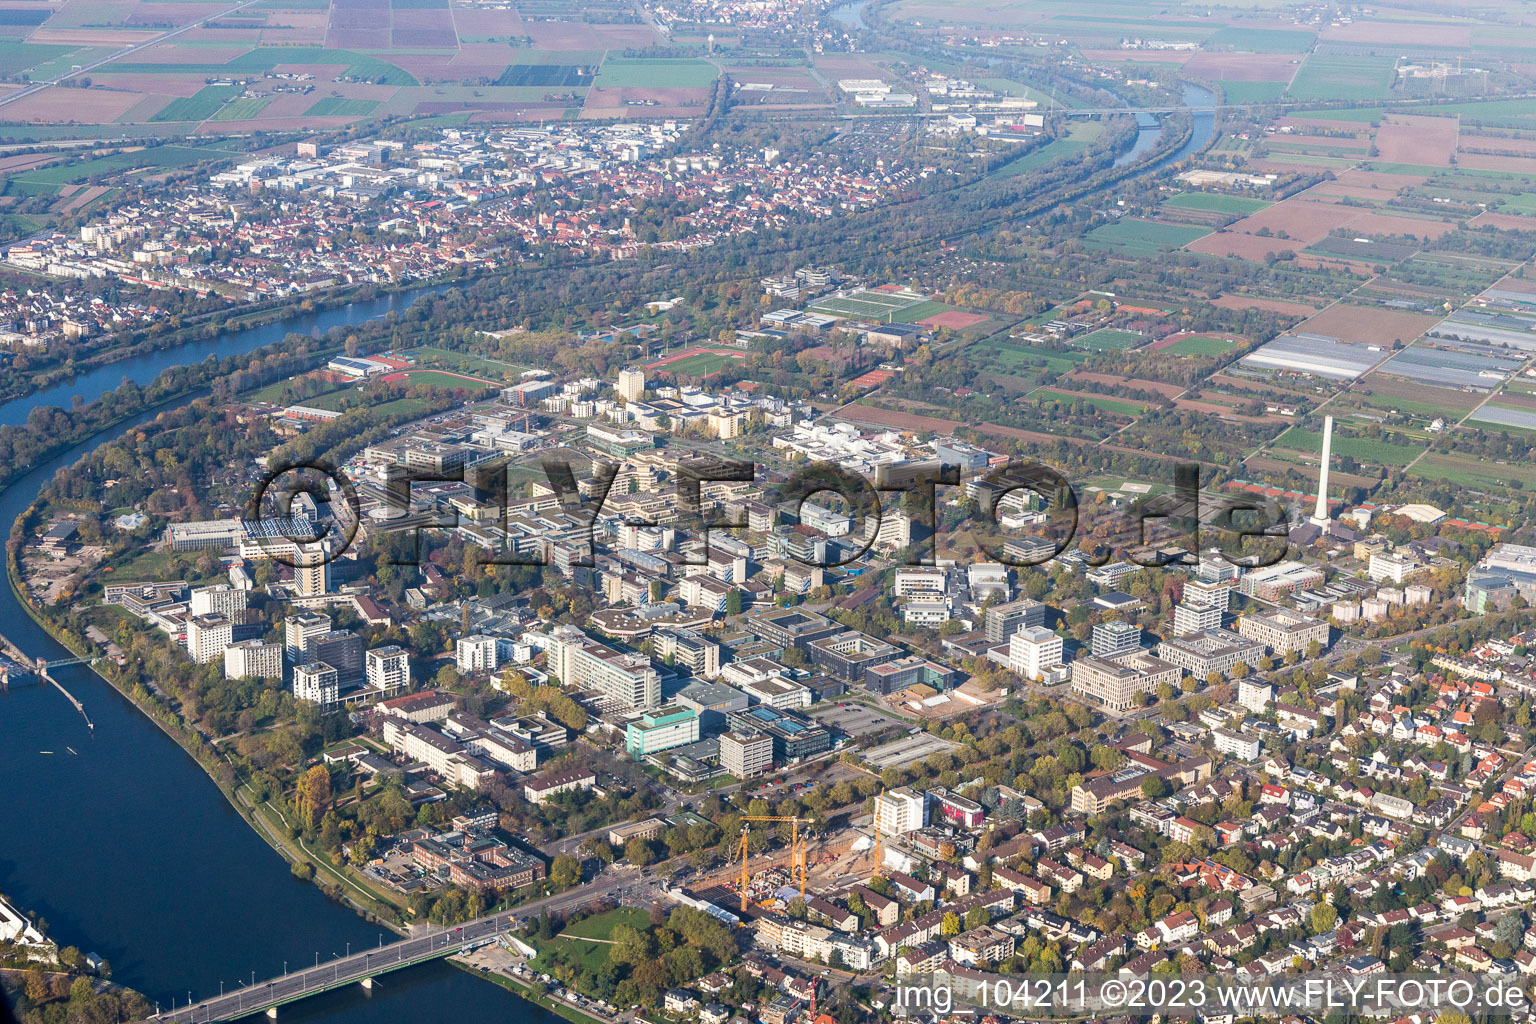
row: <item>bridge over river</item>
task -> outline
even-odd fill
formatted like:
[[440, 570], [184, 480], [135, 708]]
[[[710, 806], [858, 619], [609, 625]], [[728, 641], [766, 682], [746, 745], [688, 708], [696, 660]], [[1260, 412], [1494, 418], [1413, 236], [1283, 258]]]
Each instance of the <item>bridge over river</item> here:
[[276, 1018], [278, 1006], [357, 982], [371, 988], [373, 978], [392, 971], [463, 952], [496, 941], [497, 937], [515, 927], [516, 914], [503, 912], [474, 920], [456, 928], [443, 929], [420, 937], [408, 938], [299, 970], [243, 986], [231, 992], [157, 1014], [149, 1020], [182, 1024], [227, 1021], [262, 1012]]

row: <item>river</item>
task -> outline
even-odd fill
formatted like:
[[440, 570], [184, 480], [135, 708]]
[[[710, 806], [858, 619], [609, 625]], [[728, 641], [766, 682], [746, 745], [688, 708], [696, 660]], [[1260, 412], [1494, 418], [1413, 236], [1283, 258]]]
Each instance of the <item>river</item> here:
[[[291, 875], [287, 864], [247, 824], [189, 756], [116, 690], [83, 665], [56, 670], [59, 678], [85, 705], [96, 726], [93, 734], [68, 702], [51, 687], [20, 683], [0, 697], [0, 777], [6, 780], [6, 799], [0, 822], [0, 891], [46, 919], [52, 938], [107, 957], [118, 980], [167, 1006], [233, 989], [254, 970], [259, 978], [305, 963], [379, 943], [380, 930]], [[385, 976], [369, 996], [358, 986], [315, 997], [281, 1010], [282, 1020], [356, 1024], [386, 1021], [507, 1020], [552, 1024], [560, 1018], [441, 961]], [[136, 357], [77, 379], [68, 390], [91, 401], [126, 377], [142, 384], [179, 359], [249, 351], [291, 332], [358, 323], [409, 303], [404, 294], [252, 330], [239, 336]], [[0, 520], [6, 530], [59, 468], [154, 416], [154, 410], [101, 433], [40, 466], [0, 493]], [[33, 622], [6, 585], [0, 588], [0, 616], [5, 634], [33, 656], [61, 659], [69, 654]]]
[[[1192, 128], [1190, 137], [1174, 152], [1148, 165], [1142, 173], [1154, 171], [1171, 162], [1176, 162], [1201, 149], [1211, 140], [1214, 129], [1216, 95], [1209, 90], [1193, 83], [1181, 82], [1183, 104], [1192, 109]], [[1132, 147], [1117, 157], [1113, 166], [1120, 167], [1136, 162], [1161, 139], [1162, 126], [1156, 116], [1143, 112], [1136, 112], [1138, 133]]]
[[195, 364], [210, 356], [222, 357], [245, 353], [280, 340], [289, 333], [322, 334], [332, 328], [350, 326], [408, 308], [417, 297], [443, 289], [426, 287], [397, 292], [319, 312], [294, 316], [263, 327], [223, 332], [213, 338], [194, 341], [93, 368], [59, 384], [0, 405], [0, 425], [21, 425], [34, 408], [53, 406], [69, 410], [76, 395], [87, 403], [120, 385], [125, 377], [145, 385], [166, 368]]

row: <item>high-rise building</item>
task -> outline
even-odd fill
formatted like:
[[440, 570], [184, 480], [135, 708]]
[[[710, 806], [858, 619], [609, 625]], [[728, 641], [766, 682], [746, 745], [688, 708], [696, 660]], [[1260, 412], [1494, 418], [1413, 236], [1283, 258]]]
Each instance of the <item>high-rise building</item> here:
[[232, 644], [224, 650], [225, 679], [265, 678], [270, 679], [280, 679], [282, 675], [283, 660], [282, 649], [279, 645], [254, 639]]
[[247, 607], [247, 593], [226, 583], [194, 588], [190, 591], [190, 611], [193, 616], [212, 614], [228, 616], [234, 618], [237, 612], [244, 611]]
[[1043, 626], [1026, 626], [1013, 634], [1009, 639], [1008, 668], [1033, 682], [1041, 679], [1046, 670], [1063, 663], [1063, 638]]
[[907, 787], [900, 787], [876, 796], [877, 806], [876, 818], [880, 833], [887, 835], [901, 835], [929, 825], [929, 807], [926, 793], [916, 792]]
[[364, 646], [362, 638], [356, 634], [346, 630], [332, 630], [309, 638], [305, 650], [307, 660], [324, 662], [336, 670], [339, 682], [343, 685], [359, 683], [364, 679]]
[[368, 685], [384, 691], [386, 695], [408, 688], [410, 684], [410, 662], [408, 652], [395, 644], [366, 651], [365, 660], [365, 677]]
[[293, 691], [296, 699], [307, 700], [325, 707], [334, 706], [339, 700], [339, 683], [335, 669], [322, 662], [309, 662], [295, 667], [293, 673]]
[[626, 751], [637, 760], [650, 754], [695, 742], [699, 739], [699, 714], [694, 708], [681, 708], [663, 713], [659, 712], [648, 713], [637, 721], [628, 723], [626, 730]]
[[987, 609], [985, 615], [985, 634], [987, 642], [993, 644], [1003, 643], [1024, 627], [1041, 627], [1045, 625], [1046, 607], [1043, 603], [1026, 597], [1009, 603], [996, 605]]
[[660, 677], [645, 656], [620, 651], [594, 639], [573, 626], [560, 626], [549, 634], [546, 649], [546, 668], [562, 685], [588, 687], [598, 690], [611, 707], [629, 710], [642, 710], [658, 706], [661, 702]]
[[493, 671], [498, 667], [498, 642], [495, 637], [479, 634], [459, 638], [456, 644], [456, 664], [460, 673], [471, 674]]
[[645, 389], [645, 374], [640, 370], [626, 369], [619, 371], [616, 387], [616, 393], [627, 402], [639, 402]]
[[765, 772], [772, 766], [773, 754], [773, 744], [771, 738], [763, 734], [731, 731], [720, 736], [720, 765], [729, 774], [739, 779], [752, 778]]
[[1171, 630], [1174, 636], [1178, 636], [1215, 629], [1221, 626], [1224, 612], [1218, 607], [1182, 603], [1174, 606]]
[[322, 596], [330, 591], [330, 561], [317, 558], [310, 559], [301, 558], [294, 568], [296, 589], [300, 597]]
[[1216, 607], [1226, 612], [1230, 606], [1230, 599], [1232, 587], [1230, 581], [1210, 582], [1195, 578], [1184, 585], [1182, 595], [1182, 603], [1195, 607]]
[[286, 617], [284, 621], [284, 652], [289, 661], [296, 663], [304, 661], [309, 640], [314, 636], [330, 632], [332, 628], [332, 621], [329, 615], [315, 612], [303, 612]]
[[1090, 640], [1090, 650], [1094, 657], [1109, 658], [1131, 653], [1141, 648], [1141, 630], [1136, 624], [1120, 621], [1114, 621], [1097, 624], [1093, 627]]
[[201, 665], [222, 658], [224, 650], [232, 644], [234, 626], [230, 617], [220, 614], [193, 615], [187, 622], [186, 647], [193, 660]]

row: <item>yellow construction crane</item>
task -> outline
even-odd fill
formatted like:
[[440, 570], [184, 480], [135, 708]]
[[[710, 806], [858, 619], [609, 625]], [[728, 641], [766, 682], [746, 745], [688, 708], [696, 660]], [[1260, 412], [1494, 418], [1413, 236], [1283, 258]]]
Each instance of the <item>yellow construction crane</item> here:
[[787, 823], [792, 825], [791, 840], [791, 880], [793, 880], [798, 869], [800, 894], [804, 900], [806, 887], [806, 844], [799, 831], [799, 825], [814, 825], [814, 819], [786, 816], [748, 816], [742, 818], [743, 823], [740, 842], [741, 870], [741, 909], [746, 912], [748, 904], [747, 890], [749, 878], [748, 861], [750, 855], [748, 847], [749, 827], [746, 823], [751, 821]]

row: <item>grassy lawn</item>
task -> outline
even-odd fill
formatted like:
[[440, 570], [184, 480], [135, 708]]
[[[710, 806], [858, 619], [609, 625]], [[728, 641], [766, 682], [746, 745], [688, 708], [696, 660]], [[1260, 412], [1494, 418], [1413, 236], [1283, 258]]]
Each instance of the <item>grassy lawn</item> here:
[[1511, 481], [1519, 481], [1525, 489], [1536, 486], [1536, 468], [1488, 462], [1451, 454], [1431, 453], [1417, 464], [1410, 475], [1430, 480], [1444, 480], [1454, 484], [1482, 489], [1508, 490]]
[[1195, 192], [1186, 192], [1172, 197], [1164, 202], [1164, 206], [1181, 209], [1232, 214], [1250, 215], [1271, 205], [1268, 201], [1215, 193]]
[[499, 375], [510, 378], [530, 368], [521, 365], [430, 346], [421, 346], [406, 354], [413, 355], [420, 361], [441, 364], [459, 372], [490, 377]]
[[1060, 159], [1075, 155], [1085, 149], [1102, 133], [1103, 127], [1100, 122], [1080, 122], [1072, 125], [1067, 136], [1053, 140], [1045, 146], [1033, 150], [994, 169], [989, 176], [996, 177], [1006, 177], [1024, 173]]
[[1083, 393], [1063, 391], [1052, 388], [1044, 388], [1038, 394], [1041, 400], [1051, 400], [1080, 401], [1086, 406], [1116, 415], [1134, 418], [1142, 414], [1146, 407], [1142, 404], [1131, 400], [1114, 398]]
[[609, 939], [614, 927], [619, 924], [627, 924], [638, 929], [646, 927], [649, 922], [649, 915], [646, 910], [635, 907], [624, 907], [586, 918], [562, 930], [561, 936], [581, 938]]
[[430, 370], [413, 370], [408, 372], [408, 382], [413, 385], [422, 384], [451, 390], [499, 387], [496, 382], [469, 379], [449, 373]]
[[708, 376], [718, 372], [730, 363], [737, 361], [735, 356], [710, 352], [702, 352], [692, 356], [654, 368], [656, 372], [665, 372], [693, 376]]
[[941, 302], [932, 300], [914, 304], [903, 309], [893, 316], [894, 320], [898, 322], [914, 323], [919, 320], [957, 308]]

